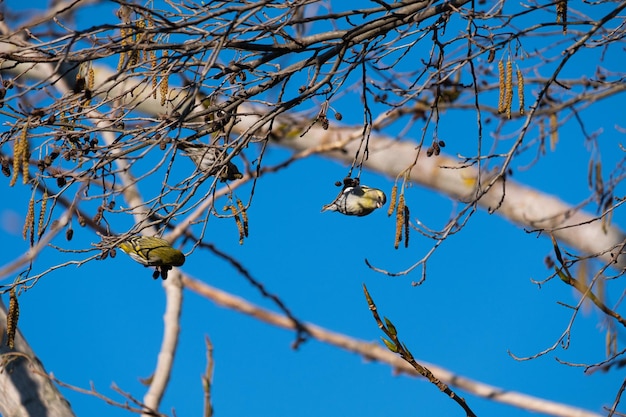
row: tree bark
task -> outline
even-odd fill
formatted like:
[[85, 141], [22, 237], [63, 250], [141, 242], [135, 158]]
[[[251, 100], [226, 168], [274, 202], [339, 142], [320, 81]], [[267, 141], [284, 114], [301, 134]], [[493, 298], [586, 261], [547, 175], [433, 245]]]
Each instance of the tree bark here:
[[28, 344], [19, 330], [16, 331], [14, 349], [10, 349], [7, 345], [7, 317], [5, 305], [0, 298], [0, 333], [1, 337], [0, 356], [0, 414], [4, 417], [71, 417], [75, 416], [68, 401], [64, 398], [57, 388], [47, 376], [45, 369]]

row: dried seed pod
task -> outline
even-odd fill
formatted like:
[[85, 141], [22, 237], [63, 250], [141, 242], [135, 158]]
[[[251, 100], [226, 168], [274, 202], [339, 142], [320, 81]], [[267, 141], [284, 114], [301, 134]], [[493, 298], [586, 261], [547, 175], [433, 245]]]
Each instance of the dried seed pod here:
[[53, 161], [59, 156], [60, 152], [59, 148], [55, 148], [57, 147], [53, 148], [49, 156]]
[[323, 115], [319, 117], [319, 120], [324, 130], [328, 130], [329, 126], [329, 121], [327, 117]]
[[432, 147], [433, 151], [436, 156], [440, 155], [441, 149], [438, 142], [437, 141], [433, 141]]
[[92, 221], [96, 224], [100, 224], [101, 221], [103, 217], [104, 206], [99, 206], [96, 213], [93, 217]]

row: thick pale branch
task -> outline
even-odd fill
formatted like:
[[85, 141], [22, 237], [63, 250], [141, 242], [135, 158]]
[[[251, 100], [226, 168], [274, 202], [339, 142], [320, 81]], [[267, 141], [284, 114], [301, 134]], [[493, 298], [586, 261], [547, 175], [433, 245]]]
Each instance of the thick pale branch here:
[[[528, 230], [538, 230], [551, 231], [558, 240], [585, 254], [601, 254], [606, 262], [615, 262], [619, 269], [626, 267], [626, 257], [620, 256], [626, 235], [619, 227], [603, 225], [600, 219], [566, 203], [554, 196], [526, 186], [509, 179], [504, 183], [500, 178], [476, 203], [482, 207], [515, 223]], [[413, 182], [443, 193], [455, 200], [469, 203], [474, 201], [479, 190], [484, 188], [490, 181], [489, 175], [481, 174], [475, 166], [463, 165], [451, 157], [443, 155], [428, 157], [422, 151], [416, 165], [411, 169], [409, 178]], [[304, 134], [291, 139], [282, 139], [277, 144], [299, 151], [325, 147], [333, 149], [333, 144], [341, 144], [340, 149], [325, 153], [327, 157], [351, 163], [360, 145], [362, 128], [350, 128], [332, 127], [326, 130], [318, 126], [314, 126]], [[364, 167], [395, 178], [414, 163], [419, 146], [416, 142], [398, 141], [384, 135], [372, 134], [368, 141], [369, 157]], [[255, 114], [264, 114], [257, 109], [240, 107], [239, 112], [249, 116], [240, 116], [240, 122], [234, 126], [241, 133], [261, 130], [265, 127]], [[290, 131], [296, 126], [305, 126], [304, 121], [277, 117], [273, 127], [289, 126]]]
[[[528, 410], [545, 414], [562, 417], [600, 417], [600, 415], [589, 411], [554, 402], [485, 384], [456, 374], [444, 368], [421, 361], [437, 378], [448, 385], [456, 387], [474, 395]], [[387, 364], [398, 370], [411, 375], [418, 376], [414, 368], [404, 360], [378, 344], [355, 339], [340, 333], [336, 333], [312, 324], [305, 324], [305, 328], [311, 336], [317, 340], [358, 354], [369, 360], [376, 360]], [[200, 281], [184, 276], [182, 281], [185, 288], [189, 289], [209, 299], [220, 306], [232, 309], [251, 316], [272, 325], [288, 329], [295, 330], [295, 323], [287, 317], [264, 309], [233, 295], [210, 286]]]

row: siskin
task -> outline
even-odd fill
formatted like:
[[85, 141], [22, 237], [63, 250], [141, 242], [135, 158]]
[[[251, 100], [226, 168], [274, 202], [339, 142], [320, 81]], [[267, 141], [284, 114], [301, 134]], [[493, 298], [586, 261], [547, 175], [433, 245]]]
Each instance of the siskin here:
[[120, 243], [119, 248], [129, 255], [134, 260], [145, 266], [157, 266], [154, 276], [156, 278], [160, 275], [163, 279], [167, 279], [167, 273], [173, 266], [182, 266], [185, 261], [185, 255], [180, 251], [172, 247], [169, 242], [161, 238], [144, 236], [134, 236], [127, 240]]
[[343, 214], [347, 215], [364, 216], [369, 214], [378, 208], [382, 207], [386, 202], [386, 196], [382, 190], [356, 184], [347, 186], [343, 189], [333, 202], [327, 205], [323, 206], [322, 211], [337, 211]]
[[209, 177], [216, 175], [222, 182], [235, 180], [243, 177], [235, 164], [230, 161], [223, 163], [222, 160], [227, 156], [226, 152], [219, 147], [197, 143], [180, 142], [176, 145], [184, 151], [187, 156], [191, 159], [202, 172], [208, 172]]

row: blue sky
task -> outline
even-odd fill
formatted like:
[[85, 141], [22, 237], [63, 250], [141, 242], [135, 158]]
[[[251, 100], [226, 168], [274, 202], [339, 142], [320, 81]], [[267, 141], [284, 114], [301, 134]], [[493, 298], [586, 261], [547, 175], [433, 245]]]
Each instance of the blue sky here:
[[[446, 240], [429, 262], [426, 283], [415, 288], [409, 284], [419, 278], [419, 270], [409, 276], [392, 278], [371, 271], [363, 260], [392, 271], [403, 270], [422, 257], [434, 242], [413, 232], [409, 249], [393, 249], [395, 219], [385, 216], [386, 207], [364, 218], [349, 218], [336, 213], [320, 213], [321, 206], [331, 201], [339, 190], [332, 184], [346, 175], [348, 166], [320, 157], [311, 157], [259, 180], [249, 213], [250, 237], [240, 246], [233, 219], [210, 219], [206, 239], [239, 260], [271, 292], [277, 294], [299, 319], [363, 340], [377, 341], [381, 335], [363, 297], [362, 284], [366, 283], [382, 315], [389, 317], [416, 358], [495, 386], [600, 412], [602, 406], [610, 406], [623, 378], [616, 372], [585, 375], [582, 369], [558, 364], [557, 359], [577, 363], [603, 361], [605, 333], [602, 315], [592, 308], [577, 316], [570, 346], [531, 361], [516, 362], [507, 352], [520, 356], [532, 355], [552, 345], [567, 326], [572, 312], [557, 302], [576, 304], [577, 298], [572, 289], [556, 279], [539, 288], [530, 279], [540, 280], [551, 274], [542, 260], [553, 251], [549, 240], [532, 235], [496, 215], [478, 211], [462, 232]], [[181, 327], [181, 339], [170, 384], [160, 411], [183, 417], [202, 413], [202, 387], [200, 378], [206, 366], [204, 336], [209, 335], [214, 345], [215, 366], [213, 400], [217, 416], [293, 416], [464, 415], [458, 406], [426, 381], [395, 374], [389, 367], [310, 339], [297, 350], [290, 349], [294, 334], [217, 306], [186, 290]], [[138, 380], [152, 374], [161, 339], [164, 296], [160, 282], [151, 279], [151, 272], [120, 253], [116, 258], [67, 267], [49, 274], [20, 296], [20, 328], [48, 371], [66, 383], [88, 388], [92, 382], [97, 390], [124, 403], [111, 384], [141, 400], [146, 390]], [[587, 166], [591, 150], [573, 121], [560, 130], [560, 143], [530, 170], [515, 170], [514, 179], [575, 204], [588, 197]], [[196, 251], [186, 258], [185, 273], [270, 309], [276, 308], [225, 262], [206, 252]], [[621, 134], [615, 127], [624, 116], [618, 98], [590, 107], [584, 117], [590, 132], [603, 128], [600, 140], [601, 157], [606, 174], [622, 161]], [[10, 189], [5, 185], [0, 224], [4, 245], [3, 265], [28, 250], [28, 244], [21, 239], [21, 222], [31, 191], [19, 185]], [[442, 227], [455, 204], [449, 198], [414, 185], [406, 194], [412, 215], [433, 228]], [[438, 133], [447, 143], [445, 151], [455, 155], [475, 148], [475, 138], [467, 133], [476, 126], [473, 112], [462, 119], [444, 119]], [[128, 416], [128, 412], [107, 406], [101, 400], [62, 389], [77, 415]], [[526, 416], [530, 413], [459, 392], [478, 415]], [[74, 221], [75, 237], [69, 244], [60, 235], [53, 243], [68, 248], [89, 248], [98, 238]], [[381, 188], [389, 195], [394, 180], [366, 170], [361, 177], [364, 184]], [[341, 99], [345, 124], [359, 124], [363, 113], [349, 111], [359, 100], [354, 94]], [[70, 257], [49, 248], [35, 263], [36, 272]], [[264, 159], [265, 164], [277, 163], [291, 155], [287, 149], [271, 148]], [[625, 287], [620, 281], [608, 282], [610, 302], [615, 302]], [[130, 219], [112, 218], [116, 231], [133, 224]], [[246, 202], [250, 188], [242, 186], [236, 193]], [[623, 226], [624, 215], [617, 210], [613, 222]], [[417, 124], [407, 136], [419, 138], [421, 126]], [[514, 168], [525, 165], [532, 157], [524, 155]], [[577, 63], [566, 69], [575, 75]], [[17, 2], [7, 1], [8, 7], [18, 7]]]

